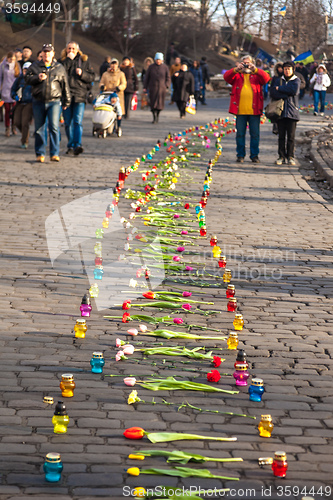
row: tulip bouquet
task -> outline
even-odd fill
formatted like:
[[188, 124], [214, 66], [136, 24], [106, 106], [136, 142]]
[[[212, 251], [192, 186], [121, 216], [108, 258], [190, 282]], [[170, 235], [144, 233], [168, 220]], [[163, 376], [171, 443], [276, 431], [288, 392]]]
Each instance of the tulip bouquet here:
[[147, 432], [143, 429], [139, 427], [132, 427], [125, 430], [123, 434], [127, 439], [139, 440], [146, 436], [150, 442], [155, 443], [175, 441], [182, 440], [209, 440], [231, 442], [237, 441], [237, 437], [226, 438], [228, 437], [215, 437], [205, 436], [193, 434], [184, 433], [166, 432]]
[[172, 390], [188, 390], [206, 392], [220, 392], [233, 395], [234, 394], [238, 394], [238, 391], [234, 391], [226, 390], [215, 387], [205, 384], [188, 381], [181, 381], [177, 380], [173, 377], [168, 377], [165, 379], [149, 379], [140, 381], [133, 377], [124, 377], [124, 383], [129, 386], [133, 386], [137, 384], [144, 388], [154, 391], [165, 390], [169, 391]]
[[[123, 302], [122, 307], [123, 310], [127, 310], [134, 307], [137, 308], [141, 308], [148, 307], [157, 308], [161, 310], [165, 309], [182, 310], [196, 314], [202, 314], [206, 316], [214, 314], [220, 314], [222, 311], [208, 310], [202, 310], [198, 308], [195, 308], [194, 311], [191, 310], [193, 306], [188, 303], [180, 304], [175, 297], [176, 303], [166, 300], [162, 301], [162, 300], [153, 302], [132, 304], [131, 300], [127, 300]], [[115, 304], [116, 307], [121, 305], [119, 304]]]
[[175, 463], [186, 464], [189, 462], [197, 463], [214, 462], [241, 462], [244, 460], [241, 458], [220, 458], [208, 457], [179, 450], [169, 451], [167, 450], [156, 449], [152, 450], [140, 450], [135, 452], [135, 454], [129, 456], [130, 459], [144, 459], [144, 457], [161, 456], [166, 458], [167, 463]]
[[160, 469], [158, 468], [140, 469], [136, 467], [132, 467], [127, 470], [127, 473], [134, 476], [138, 476], [140, 474], [146, 474], [163, 475], [180, 477], [185, 478], [189, 477], [208, 478], [214, 478], [226, 480], [234, 480], [238, 482], [239, 478], [233, 477], [229, 477], [217, 475], [212, 474], [209, 470], [205, 469], [193, 469], [185, 467], [175, 467], [171, 469]]

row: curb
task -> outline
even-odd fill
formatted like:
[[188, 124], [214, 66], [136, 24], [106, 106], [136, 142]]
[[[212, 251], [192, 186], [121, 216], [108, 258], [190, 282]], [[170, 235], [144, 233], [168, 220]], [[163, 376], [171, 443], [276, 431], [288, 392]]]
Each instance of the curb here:
[[318, 139], [316, 140], [311, 142], [311, 149], [309, 154], [311, 159], [314, 163], [318, 171], [329, 183], [331, 188], [333, 188], [333, 168], [332, 168], [326, 163], [318, 152]]

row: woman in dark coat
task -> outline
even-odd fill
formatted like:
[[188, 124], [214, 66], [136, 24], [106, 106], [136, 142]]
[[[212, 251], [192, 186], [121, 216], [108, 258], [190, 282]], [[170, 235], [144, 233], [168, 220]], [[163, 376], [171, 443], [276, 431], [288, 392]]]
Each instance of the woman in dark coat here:
[[193, 74], [189, 71], [187, 64], [183, 62], [180, 70], [173, 75], [172, 80], [174, 90], [173, 93], [173, 99], [176, 103], [178, 108], [180, 112], [180, 118], [185, 118], [185, 107], [190, 95], [194, 95], [195, 87], [195, 83]]
[[131, 107], [131, 103], [133, 95], [138, 89], [138, 80], [135, 68], [131, 61], [129, 57], [125, 56], [120, 67], [121, 71], [123, 71], [126, 77], [127, 86], [124, 92], [125, 104], [125, 112], [124, 117], [125, 119], [129, 117]]
[[159, 118], [160, 111], [164, 109], [164, 104], [166, 91], [170, 84], [170, 77], [169, 70], [166, 64], [164, 64], [164, 57], [162, 53], [157, 52], [154, 59], [154, 63], [149, 66], [145, 75], [144, 90], [149, 92], [150, 106], [153, 116], [153, 123], [157, 123]]
[[284, 106], [282, 114], [278, 122], [278, 152], [279, 156], [275, 163], [281, 165], [287, 162], [291, 165], [295, 165], [294, 153], [296, 126], [300, 118], [299, 111], [299, 106], [300, 80], [295, 74], [295, 64], [291, 61], [283, 63], [283, 74], [282, 78], [279, 77], [273, 78], [270, 89], [270, 97], [275, 100], [284, 99]]

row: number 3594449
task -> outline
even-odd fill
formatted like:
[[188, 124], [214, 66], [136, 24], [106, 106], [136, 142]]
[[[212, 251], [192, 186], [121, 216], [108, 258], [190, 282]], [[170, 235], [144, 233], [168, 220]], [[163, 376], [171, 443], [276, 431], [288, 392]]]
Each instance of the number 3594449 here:
[[11, 14], [12, 13], [16, 14], [39, 13], [53, 13], [58, 14], [61, 9], [60, 3], [50, 3], [44, 2], [36, 4], [34, 3], [30, 4], [26, 3], [6, 3], [4, 7], [7, 14]]

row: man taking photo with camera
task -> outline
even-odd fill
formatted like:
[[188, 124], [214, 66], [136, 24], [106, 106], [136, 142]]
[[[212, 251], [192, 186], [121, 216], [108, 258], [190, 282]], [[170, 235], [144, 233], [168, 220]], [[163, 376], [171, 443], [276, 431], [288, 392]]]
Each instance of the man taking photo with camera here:
[[228, 71], [223, 75], [226, 82], [232, 85], [229, 112], [237, 116], [236, 121], [236, 126], [237, 130], [236, 137], [236, 146], [237, 162], [243, 163], [246, 154], [245, 139], [247, 124], [249, 125], [250, 139], [250, 158], [253, 163], [259, 163], [260, 117], [263, 111], [264, 101], [262, 87], [270, 81], [270, 76], [264, 71], [256, 67], [251, 56], [247, 55], [242, 58], [240, 63], [237, 63], [236, 67]]

